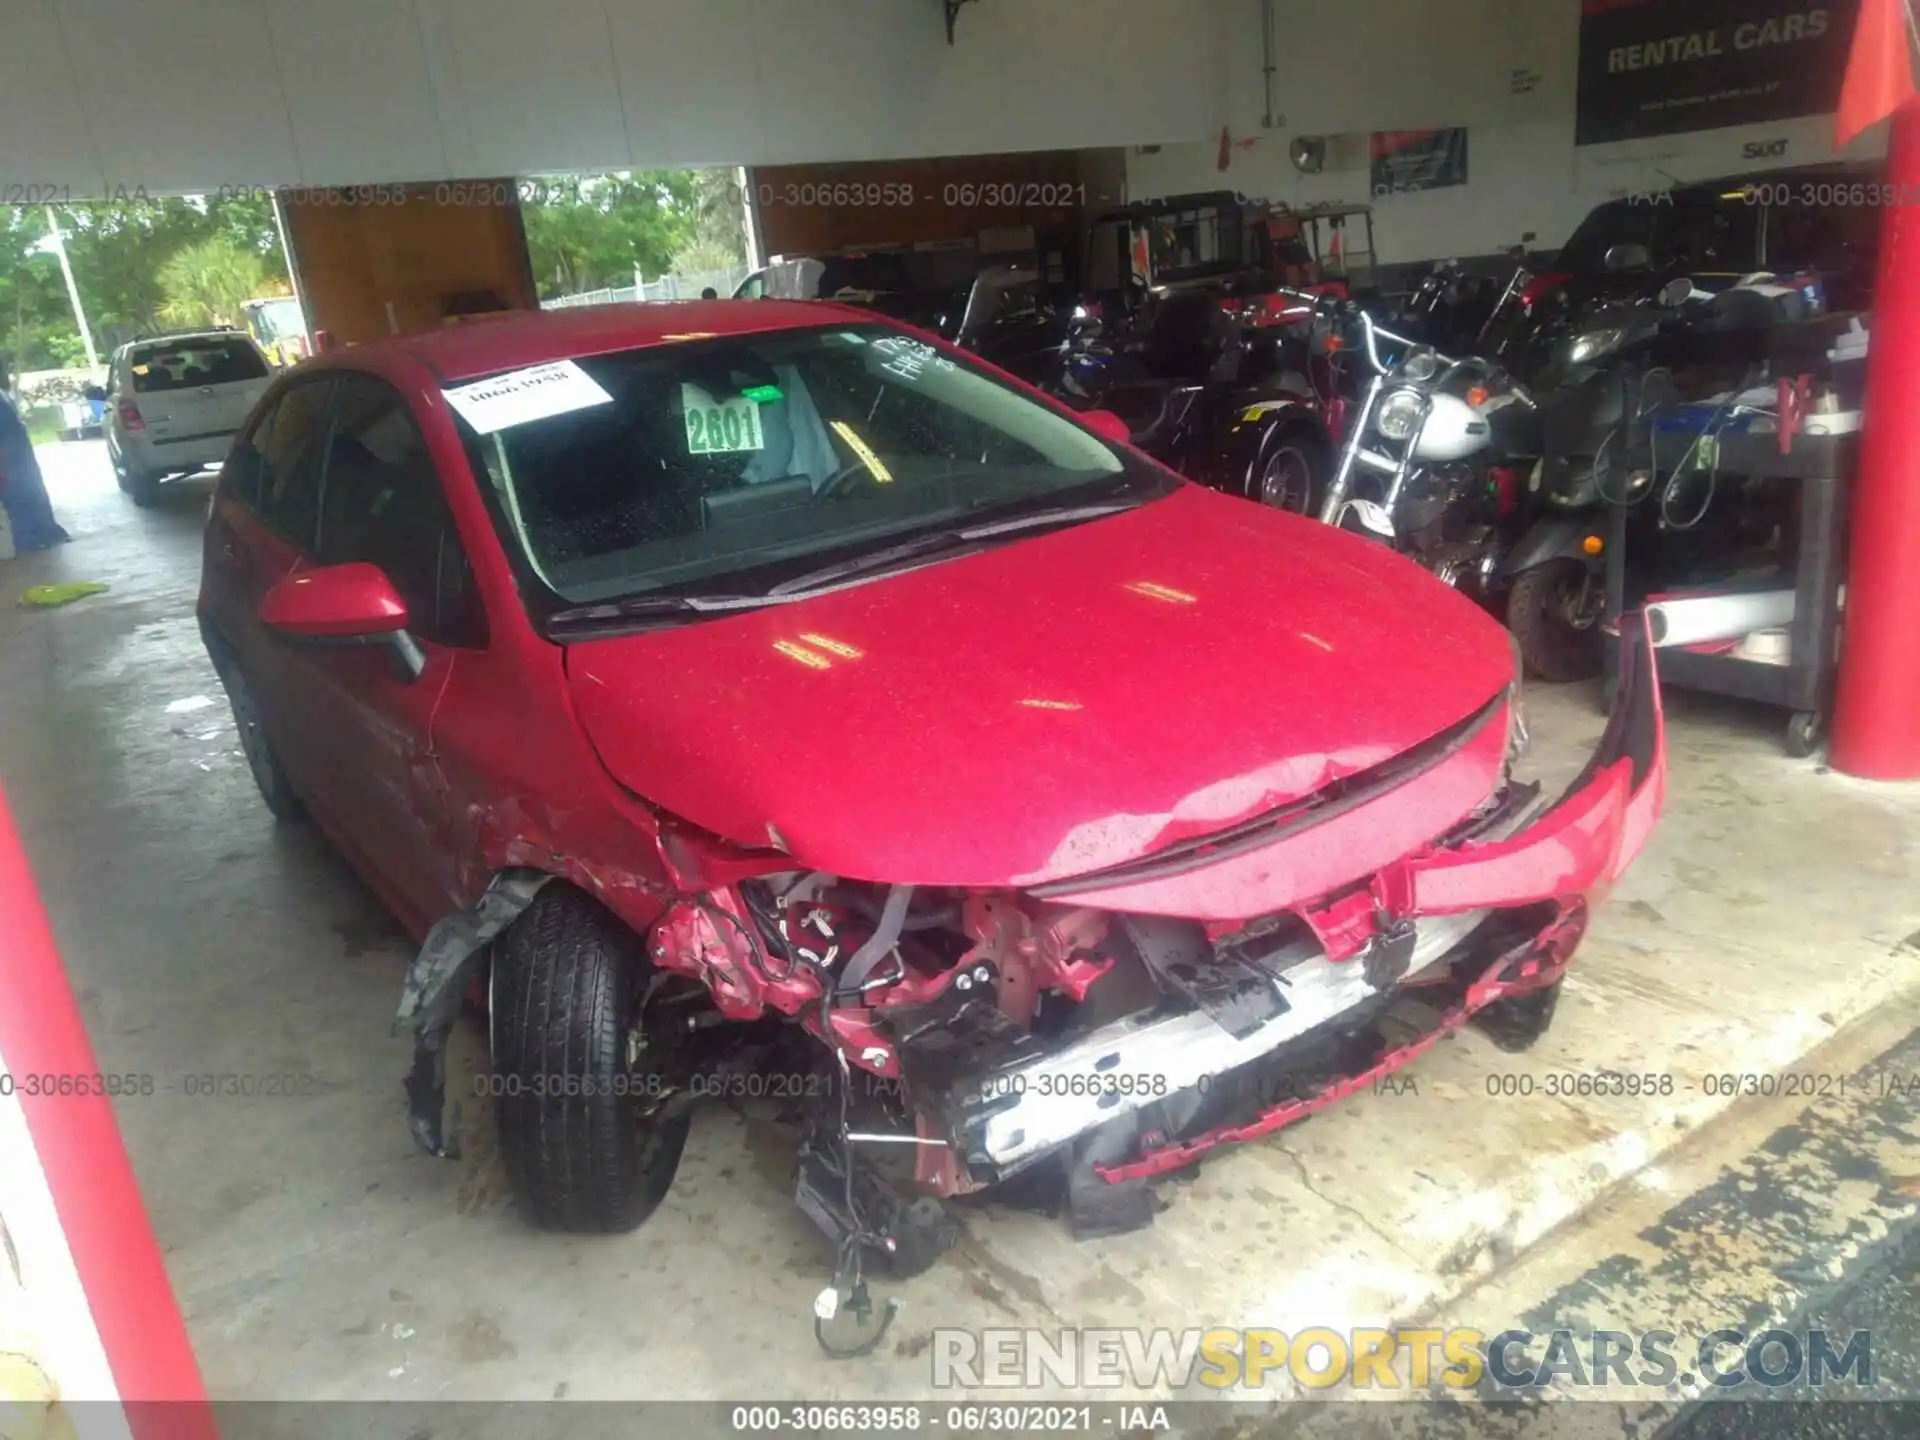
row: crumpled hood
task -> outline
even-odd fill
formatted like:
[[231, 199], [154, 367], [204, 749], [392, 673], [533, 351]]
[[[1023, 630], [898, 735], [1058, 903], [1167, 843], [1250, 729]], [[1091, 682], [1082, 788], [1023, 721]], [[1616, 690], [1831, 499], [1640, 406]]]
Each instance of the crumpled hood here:
[[1119, 864], [1297, 799], [1425, 741], [1488, 703], [1513, 677], [1505, 633], [1473, 603], [1372, 541], [1189, 485], [1139, 509], [804, 601], [670, 629], [571, 645], [567, 666], [578, 715], [607, 767], [624, 786], [693, 823], [748, 847], [782, 846], [804, 866], [871, 881], [986, 887], [1031, 884]]

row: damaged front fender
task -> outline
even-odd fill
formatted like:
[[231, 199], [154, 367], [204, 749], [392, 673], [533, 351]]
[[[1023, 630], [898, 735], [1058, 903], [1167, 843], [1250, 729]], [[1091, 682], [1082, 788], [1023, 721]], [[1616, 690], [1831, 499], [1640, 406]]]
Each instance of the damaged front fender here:
[[410, 1127], [415, 1140], [427, 1153], [442, 1158], [459, 1158], [457, 1138], [445, 1121], [445, 1049], [468, 979], [478, 971], [486, 947], [526, 910], [544, 886], [556, 877], [547, 872], [521, 868], [497, 872], [477, 901], [468, 908], [442, 918], [430, 930], [405, 977], [393, 1031], [411, 1027], [416, 1038], [413, 1066], [405, 1081]]

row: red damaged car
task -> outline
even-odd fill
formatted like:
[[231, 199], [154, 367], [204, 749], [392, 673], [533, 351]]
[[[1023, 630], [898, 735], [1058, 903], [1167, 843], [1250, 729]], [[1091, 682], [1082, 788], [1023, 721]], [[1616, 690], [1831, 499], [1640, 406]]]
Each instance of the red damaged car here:
[[859, 311], [820, 303], [715, 301], [508, 317], [331, 354], [282, 376], [236, 441], [210, 513], [199, 618], [255, 777], [276, 815], [309, 814], [423, 942], [400, 1005], [417, 1053], [407, 1085], [416, 1139], [445, 1155], [443, 1045], [464, 1000], [485, 993], [502, 1154], [524, 1210], [543, 1226], [615, 1232], [640, 1223], [668, 1189], [701, 1094], [773, 1095], [802, 1125], [797, 1199], [837, 1244], [845, 1283], [875, 1259], [911, 1271], [951, 1237], [944, 1199], [1000, 1184], [1064, 1207], [1082, 1233], [1145, 1223], [1149, 1181], [1224, 1143], [1265, 1135], [1400, 1066], [1472, 1017], [1509, 1046], [1539, 1034], [1593, 907], [1647, 840], [1664, 784], [1662, 723], [1649, 648], [1630, 631], [1608, 731], [1585, 773], [1551, 805], [1509, 777], [1525, 735], [1509, 639], [1477, 606], [1379, 545], [1186, 483], [1115, 440], [1104, 416], [1076, 416], [957, 350]]

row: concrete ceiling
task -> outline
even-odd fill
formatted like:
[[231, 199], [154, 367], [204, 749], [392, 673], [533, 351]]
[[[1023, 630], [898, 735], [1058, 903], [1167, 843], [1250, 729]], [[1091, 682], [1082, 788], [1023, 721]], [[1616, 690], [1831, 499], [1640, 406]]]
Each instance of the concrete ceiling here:
[[1223, 82], [1220, 0], [982, 0], [964, 7], [950, 48], [938, 0], [590, 0], [35, 0], [0, 0], [0, 198], [23, 199], [26, 186], [83, 196], [211, 190], [223, 185], [345, 183], [701, 163], [766, 163], [1168, 142], [1203, 138], [1217, 125]]

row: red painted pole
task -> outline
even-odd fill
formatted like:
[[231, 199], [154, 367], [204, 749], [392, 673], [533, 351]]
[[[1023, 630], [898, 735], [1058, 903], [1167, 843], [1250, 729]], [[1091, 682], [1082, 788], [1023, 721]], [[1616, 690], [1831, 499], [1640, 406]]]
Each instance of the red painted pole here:
[[1909, 101], [1893, 114], [1885, 189], [1891, 201], [1884, 216], [1872, 312], [1864, 419], [1858, 473], [1853, 482], [1850, 554], [1830, 759], [1835, 769], [1859, 777], [1888, 780], [1920, 778], [1920, 101]]
[[[88, 1327], [110, 1373], [110, 1393], [67, 1393], [64, 1398], [93, 1417], [78, 1425], [81, 1435], [130, 1434], [134, 1440], [219, 1440], [199, 1371], [133, 1176], [87, 1034], [5, 801], [0, 793], [0, 1068], [7, 1104], [19, 1104], [28, 1142], [25, 1159], [9, 1146], [0, 1182], [13, 1251], [0, 1247], [0, 1263], [27, 1261], [26, 1319], [71, 1354], [91, 1349], [77, 1332]], [[82, 1293], [78, 1304], [60, 1292], [50, 1251], [65, 1249]], [[31, 1193], [45, 1189], [58, 1230], [30, 1228], [40, 1212]], [[18, 1433], [4, 1422], [20, 1414], [0, 1391], [0, 1431]], [[117, 1406], [127, 1423], [120, 1431], [105, 1412]], [[28, 1415], [28, 1434], [65, 1434], [58, 1425], [42, 1433]], [[165, 1104], [147, 1097], [129, 1103]]]

